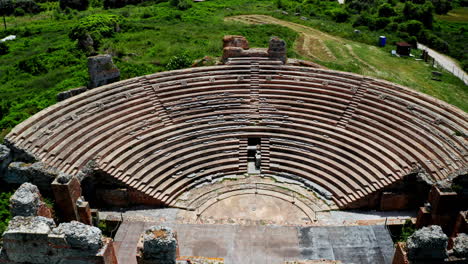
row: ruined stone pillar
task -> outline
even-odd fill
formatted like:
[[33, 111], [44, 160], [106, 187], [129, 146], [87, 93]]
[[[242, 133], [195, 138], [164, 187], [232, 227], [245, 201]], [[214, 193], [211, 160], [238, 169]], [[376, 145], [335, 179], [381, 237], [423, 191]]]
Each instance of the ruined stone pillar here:
[[269, 57], [273, 59], [277, 59], [283, 62], [284, 63], [286, 63], [287, 59], [286, 53], [287, 53], [286, 45], [285, 41], [277, 37], [273, 37], [270, 39], [268, 51]]
[[179, 252], [176, 233], [171, 228], [162, 226], [152, 226], [142, 234], [138, 243], [137, 250], [137, 260], [138, 264], [175, 264], [176, 260], [179, 256]]
[[65, 221], [79, 220], [79, 216], [77, 210], [76, 203], [81, 195], [81, 187], [80, 183], [77, 178], [70, 175], [61, 174], [54, 180], [52, 184], [52, 188], [54, 195], [56, 204], [59, 209], [64, 222]]
[[80, 222], [89, 225], [93, 225], [92, 220], [91, 207], [90, 209], [89, 203], [85, 201], [83, 197], [80, 197], [77, 201], [76, 203], [77, 211], [79, 219]]
[[104, 85], [112, 83], [120, 80], [120, 72], [118, 68], [114, 64], [110, 55], [106, 54], [107, 55], [99, 55], [88, 58], [88, 70], [90, 78], [90, 83], [88, 88], [95, 88]]

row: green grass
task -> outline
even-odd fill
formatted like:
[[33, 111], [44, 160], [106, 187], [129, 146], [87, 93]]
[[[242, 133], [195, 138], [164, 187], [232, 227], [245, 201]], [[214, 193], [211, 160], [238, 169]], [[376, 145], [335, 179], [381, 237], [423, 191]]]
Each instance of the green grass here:
[[[298, 16], [281, 14], [273, 1], [261, 0], [254, 1], [242, 0], [223, 1], [219, 0], [212, 0], [195, 4], [190, 10], [180, 11], [166, 3], [144, 6], [128, 6], [123, 8], [104, 10], [100, 8], [93, 8], [82, 12], [60, 13], [51, 3], [49, 10], [34, 16], [14, 17], [7, 17], [8, 31], [0, 30], [0, 38], [13, 33], [18, 35], [18, 40], [8, 42], [10, 53], [0, 56], [0, 142], [10, 129], [33, 114], [55, 103], [57, 93], [66, 90], [85, 85], [88, 81], [86, 56], [76, 48], [76, 43], [67, 38], [71, 28], [81, 18], [90, 14], [103, 13], [121, 15], [124, 20], [121, 24], [121, 31], [110, 38], [104, 39], [98, 53], [111, 53], [114, 57], [114, 61], [120, 69], [123, 79], [166, 70], [166, 66], [172, 57], [187, 53], [192, 61], [205, 56], [220, 57], [222, 50], [222, 36], [232, 34], [246, 36], [252, 47], [267, 47], [270, 36], [275, 35], [285, 39], [289, 47], [293, 47], [298, 35], [295, 31], [278, 25], [250, 25], [224, 22], [224, 17], [242, 14], [264, 14], [313, 27], [323, 31], [355, 41], [374, 44], [381, 33], [363, 29], [361, 35], [354, 34], [351, 25], [347, 23], [341, 24], [315, 17], [303, 22]], [[388, 56], [388, 51], [381, 51], [375, 47], [376, 52], [368, 53], [369, 47], [361, 50], [357, 47], [355, 52], [366, 61], [372, 64], [382, 65], [379, 77], [393, 81], [430, 94], [468, 111], [466, 86], [448, 74], [444, 74], [444, 82], [435, 82], [430, 80], [430, 69], [421, 62], [406, 62], [396, 69], [390, 66], [397, 60]], [[322, 62], [328, 68], [365, 74], [369, 69], [349, 57], [343, 49], [331, 43], [327, 43], [331, 50], [342, 55], [342, 62]], [[31, 63], [35, 67], [33, 73], [20, 70], [21, 61]], [[288, 57], [302, 57], [292, 49], [288, 49]], [[404, 76], [417, 75], [417, 81], [412, 81]], [[389, 34], [389, 41], [397, 40], [396, 36]]]

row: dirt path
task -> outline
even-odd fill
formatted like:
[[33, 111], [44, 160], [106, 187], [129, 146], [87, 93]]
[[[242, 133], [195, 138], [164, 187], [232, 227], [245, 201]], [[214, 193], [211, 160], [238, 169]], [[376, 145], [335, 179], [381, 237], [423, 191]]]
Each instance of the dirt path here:
[[[324, 33], [324, 32], [302, 25], [295, 23], [274, 18], [274, 17], [263, 15], [242, 15], [225, 18], [226, 21], [234, 21], [252, 24], [275, 24], [287, 27], [301, 34], [295, 44], [295, 49], [298, 53], [315, 61], [336, 61], [338, 55], [342, 57], [352, 57], [357, 60], [371, 71], [377, 72], [376, 68], [360, 58], [354, 53], [352, 45], [349, 45], [350, 41]], [[340, 54], [334, 54], [326, 44], [326, 43], [332, 41], [341, 44], [344, 46], [338, 50]]]
[[451, 58], [442, 54], [438, 53], [437, 51], [433, 50], [422, 44], [418, 43], [417, 45], [418, 49], [424, 50], [428, 51], [429, 55], [430, 56], [434, 58], [435, 60], [441, 67], [450, 72], [460, 79], [466, 84], [468, 85], [468, 74], [464, 72], [458, 64]]

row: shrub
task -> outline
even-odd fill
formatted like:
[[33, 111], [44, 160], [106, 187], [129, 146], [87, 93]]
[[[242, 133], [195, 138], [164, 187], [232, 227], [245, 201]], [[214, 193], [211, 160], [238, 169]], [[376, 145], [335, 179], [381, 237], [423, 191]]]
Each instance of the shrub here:
[[25, 14], [26, 13], [30, 13], [35, 14], [41, 12], [41, 8], [35, 1], [31, 0], [16, 0], [15, 3], [15, 14], [16, 16], [16, 12]]
[[170, 4], [173, 6], [177, 7], [180, 10], [186, 10], [192, 7], [192, 2], [189, 0], [170, 0]]
[[450, 1], [444, 0], [431, 0], [437, 14], [446, 14], [452, 9], [452, 5]]
[[331, 11], [331, 15], [334, 21], [339, 22], [339, 23], [346, 22], [348, 20], [349, 16], [348, 12], [346, 10], [340, 9], [335, 9]]
[[378, 12], [379, 17], [388, 17], [395, 16], [396, 14], [395, 10], [393, 8], [389, 3], [384, 3], [386, 4], [383, 4], [379, 7]]
[[174, 70], [178, 69], [187, 68], [191, 66], [192, 65], [192, 61], [186, 52], [184, 52], [180, 54], [172, 57], [169, 61], [170, 62], [166, 65], [166, 69], [169, 70]]
[[352, 26], [354, 27], [365, 26], [372, 28], [374, 27], [375, 22], [373, 18], [370, 14], [366, 13], [362, 13], [362, 14], [357, 16]]
[[8, 53], [9, 51], [9, 46], [4, 42], [0, 42], [0, 55], [4, 55]]
[[40, 56], [34, 56], [32, 57], [18, 62], [18, 67], [21, 71], [32, 74], [33, 75], [38, 75], [43, 74], [47, 72], [47, 69], [44, 64], [43, 57], [43, 56], [38, 55]]
[[94, 48], [97, 48], [103, 38], [109, 37], [113, 36], [114, 33], [119, 30], [119, 25], [120, 19], [117, 15], [95, 14], [80, 19], [76, 25], [72, 27], [72, 29], [69, 34], [69, 37], [73, 40], [84, 41], [91, 36]]
[[412, 20], [408, 21], [401, 26], [401, 29], [409, 34], [409, 35], [414, 36], [419, 36], [419, 35], [422, 31], [424, 27], [422, 23], [419, 21], [415, 20]]
[[390, 23], [390, 19], [386, 17], [380, 17], [375, 20], [375, 24], [374, 28], [378, 30], [378, 29], [382, 29], [387, 27]]
[[71, 8], [69, 9], [74, 9], [82, 11], [87, 9], [89, 5], [89, 0], [60, 0], [60, 8], [62, 9]]

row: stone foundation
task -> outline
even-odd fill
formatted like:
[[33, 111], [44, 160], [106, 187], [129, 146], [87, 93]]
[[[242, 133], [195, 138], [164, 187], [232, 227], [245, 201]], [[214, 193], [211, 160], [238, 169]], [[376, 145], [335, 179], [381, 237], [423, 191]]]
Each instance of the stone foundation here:
[[176, 233], [171, 228], [160, 226], [152, 226], [142, 234], [138, 243], [137, 250], [137, 260], [138, 264], [176, 264], [176, 260], [179, 254], [177, 239]]
[[111, 239], [102, 237], [101, 231], [97, 228], [93, 227], [77, 222], [63, 223], [56, 227], [53, 220], [45, 217], [28, 217], [16, 216], [10, 222], [3, 236], [3, 245], [2, 254], [0, 257], [0, 263], [29, 263], [34, 264], [63, 263], [76, 264], [80, 263], [95, 264], [118, 264]]
[[249, 48], [248, 42], [246, 38], [242, 36], [232, 35], [228, 35], [223, 38], [223, 62], [227, 62], [228, 58], [247, 57], [264, 57], [282, 61], [284, 65], [287, 61], [286, 52], [286, 42], [282, 40], [277, 37], [272, 37], [270, 40], [269, 47], [268, 49], [262, 48]]

